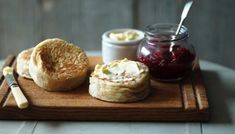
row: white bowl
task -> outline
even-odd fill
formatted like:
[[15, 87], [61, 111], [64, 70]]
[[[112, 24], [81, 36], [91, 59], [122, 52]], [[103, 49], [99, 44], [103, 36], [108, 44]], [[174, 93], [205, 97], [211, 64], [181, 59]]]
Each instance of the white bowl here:
[[[106, 32], [102, 35], [102, 55], [103, 61], [104, 63], [108, 63], [114, 60], [119, 60], [125, 58], [129, 59], [130, 60], [136, 60], [137, 55], [137, 51], [139, 44], [142, 40], [144, 37], [144, 32], [134, 29], [125, 28], [121, 29], [116, 29], [110, 30]], [[115, 32], [124, 32], [127, 31], [132, 31], [137, 33], [138, 35], [138, 37], [136, 39], [127, 41], [122, 41], [114, 40], [109, 38], [109, 34]]]

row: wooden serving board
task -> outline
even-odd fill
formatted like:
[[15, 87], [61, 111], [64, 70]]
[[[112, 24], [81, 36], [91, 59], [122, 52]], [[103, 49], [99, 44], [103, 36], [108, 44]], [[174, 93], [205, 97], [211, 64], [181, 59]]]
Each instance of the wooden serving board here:
[[[101, 120], [105, 121], [109, 120], [126, 121], [208, 121], [209, 117], [208, 105], [208, 101], [205, 88], [202, 81], [199, 67], [188, 77], [182, 81], [174, 83], [163, 83], [152, 80], [151, 83], [151, 93], [149, 97], [141, 101], [132, 103], [111, 103], [98, 100], [90, 96], [88, 92], [88, 81], [80, 87], [74, 90], [66, 92], [47, 92], [39, 87], [31, 80], [16, 76], [18, 83], [29, 101], [30, 105], [29, 108], [22, 110], [17, 107], [15, 101], [7, 84], [2, 75], [2, 70], [0, 73], [0, 119], [30, 120]], [[89, 57], [90, 62], [91, 64], [90, 71], [92, 71], [97, 63], [101, 63], [102, 61], [100, 57]], [[7, 56], [4, 66], [15, 66], [16, 62], [14, 56]]]

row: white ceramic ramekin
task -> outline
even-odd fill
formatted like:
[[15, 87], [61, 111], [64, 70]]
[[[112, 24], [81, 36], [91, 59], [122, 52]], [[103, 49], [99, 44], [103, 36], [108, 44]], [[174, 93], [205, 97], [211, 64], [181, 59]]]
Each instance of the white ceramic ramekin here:
[[[104, 63], [108, 63], [114, 60], [117, 60], [121, 59], [126, 58], [130, 60], [136, 60], [136, 55], [138, 47], [140, 42], [144, 37], [144, 32], [134, 29], [125, 28], [123, 29], [116, 29], [110, 30], [106, 32], [102, 35], [102, 55], [103, 61]], [[124, 32], [127, 31], [132, 31], [137, 33], [138, 35], [138, 36], [135, 40], [125, 41], [120, 41], [114, 40], [109, 38], [109, 34], [115, 32]]]

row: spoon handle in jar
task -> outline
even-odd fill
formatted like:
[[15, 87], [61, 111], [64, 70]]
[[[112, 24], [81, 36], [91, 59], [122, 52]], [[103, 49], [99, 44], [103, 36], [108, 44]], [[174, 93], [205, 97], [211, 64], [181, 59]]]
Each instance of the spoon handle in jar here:
[[184, 7], [183, 11], [181, 15], [181, 19], [176, 32], [175, 34], [177, 35], [179, 32], [182, 24], [184, 20], [187, 16], [188, 13], [190, 9], [192, 4], [193, 4], [193, 1], [189, 1], [189, 3], [188, 1]]

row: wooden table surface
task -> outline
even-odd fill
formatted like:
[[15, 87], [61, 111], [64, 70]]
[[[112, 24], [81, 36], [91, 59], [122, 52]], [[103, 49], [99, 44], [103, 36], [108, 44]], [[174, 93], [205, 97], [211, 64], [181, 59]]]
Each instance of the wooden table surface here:
[[[202, 73], [206, 86], [208, 90], [209, 102], [210, 106], [211, 120], [206, 123], [197, 122], [193, 123], [186, 122], [180, 123], [173, 122], [169, 123], [159, 122], [86, 122], [57, 121], [4, 121], [0, 121], [0, 133], [9, 134], [42, 134], [46, 133], [55, 134], [64, 134], [62, 133], [70, 134], [74, 133], [78, 134], [82, 133], [86, 133], [90, 134], [97, 133], [103, 134], [104, 133], [110, 133], [114, 134], [125, 133], [144, 134], [146, 133], [173, 134], [171, 133], [178, 134], [233, 134], [235, 131], [235, 84], [235, 71], [220, 65], [205, 61], [200, 61], [202, 69]], [[97, 55], [101, 53], [87, 53], [90, 55]], [[0, 67], [2, 65], [0, 61]]]

